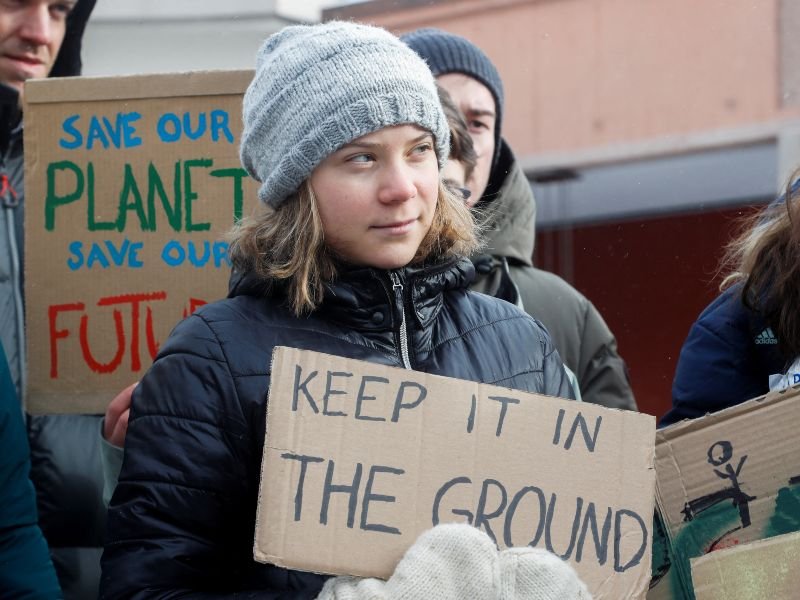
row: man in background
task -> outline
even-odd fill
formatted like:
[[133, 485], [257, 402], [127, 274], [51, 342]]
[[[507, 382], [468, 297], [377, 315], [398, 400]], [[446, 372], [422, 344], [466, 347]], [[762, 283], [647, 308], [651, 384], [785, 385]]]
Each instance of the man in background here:
[[[23, 401], [26, 382], [23, 291], [24, 257], [23, 228], [24, 210], [22, 98], [26, 79], [79, 75], [81, 70], [81, 44], [83, 32], [96, 0], [16, 0], [0, 2], [0, 341], [6, 354], [13, 388]], [[101, 498], [102, 482], [99, 454], [99, 431], [103, 416], [65, 415], [44, 415], [28, 417], [28, 435], [31, 451], [31, 479], [36, 489], [40, 526], [47, 540], [65, 598], [91, 598], [97, 596], [99, 577], [99, 560], [104, 540], [105, 512]]]
[[498, 297], [518, 305], [545, 325], [564, 363], [577, 377], [582, 400], [609, 407], [637, 410], [624, 362], [619, 355], [615, 338], [593, 304], [565, 281], [554, 274], [535, 268], [532, 263], [535, 238], [535, 201], [529, 184], [507, 143], [502, 139], [503, 85], [496, 67], [480, 49], [466, 38], [427, 27], [402, 36], [403, 41], [425, 59], [440, 85], [448, 92], [465, 116], [478, 158], [476, 168], [468, 184], [472, 194], [468, 201], [485, 221], [487, 242], [486, 254], [472, 257], [477, 277], [471, 289]]

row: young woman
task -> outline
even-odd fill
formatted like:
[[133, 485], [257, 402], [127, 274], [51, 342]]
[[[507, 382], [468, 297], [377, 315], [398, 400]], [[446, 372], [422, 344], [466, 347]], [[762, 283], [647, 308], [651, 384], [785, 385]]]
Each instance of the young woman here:
[[[246, 592], [260, 598], [311, 598], [319, 592], [325, 578], [253, 562], [252, 553], [272, 350], [276, 346], [290, 346], [556, 396], [573, 397], [560, 360], [541, 325], [508, 303], [466, 291], [473, 274], [472, 263], [460, 257], [475, 247], [478, 238], [467, 206], [441, 184], [439, 171], [448, 154], [448, 126], [437, 97], [434, 80], [425, 63], [395, 37], [381, 29], [346, 23], [288, 27], [267, 40], [259, 52], [255, 76], [243, 100], [244, 127], [240, 151], [243, 166], [259, 181], [264, 210], [239, 225], [232, 234], [232, 256], [236, 271], [228, 299], [204, 307], [177, 326], [134, 393], [123, 468], [110, 506], [101, 591], [104, 598], [156, 597], [200, 593], [205, 597]], [[537, 339], [522, 350], [517, 339]]]
[[746, 222], [743, 232], [730, 244], [722, 265], [727, 274], [721, 285], [723, 291], [701, 314], [692, 327], [681, 351], [673, 384], [673, 407], [661, 420], [660, 425], [667, 425], [686, 418], [694, 418], [732, 406], [766, 393], [770, 390], [770, 377], [800, 370], [800, 280], [800, 169], [789, 180], [795, 183], [789, 186], [784, 195]]

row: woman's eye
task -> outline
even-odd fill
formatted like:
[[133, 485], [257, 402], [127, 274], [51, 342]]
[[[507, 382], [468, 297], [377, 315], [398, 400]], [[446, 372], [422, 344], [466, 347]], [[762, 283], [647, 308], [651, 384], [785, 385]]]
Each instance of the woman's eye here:
[[372, 156], [367, 154], [358, 154], [348, 158], [348, 162], [357, 163], [365, 163], [369, 162], [373, 160]]
[[417, 154], [422, 154], [432, 150], [433, 148], [431, 143], [427, 143], [421, 144], [419, 145], [414, 148], [414, 152], [419, 153]]
[[481, 121], [477, 120], [473, 120], [469, 122], [469, 127], [476, 130], [487, 129], [488, 129], [488, 125], [485, 123]]

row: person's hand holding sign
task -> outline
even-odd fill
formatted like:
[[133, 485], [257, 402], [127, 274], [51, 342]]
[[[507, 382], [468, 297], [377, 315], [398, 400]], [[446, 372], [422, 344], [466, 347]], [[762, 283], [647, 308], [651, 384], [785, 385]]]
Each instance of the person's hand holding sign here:
[[124, 447], [124, 442], [128, 424], [132, 393], [138, 382], [136, 382], [121, 391], [109, 404], [106, 410], [103, 425], [103, 438], [111, 444], [119, 448]]
[[101, 457], [103, 473], [103, 502], [107, 507], [115, 489], [122, 464], [124, 444], [128, 426], [129, 416], [133, 390], [139, 383], [135, 382], [121, 391], [107, 406], [101, 430]]

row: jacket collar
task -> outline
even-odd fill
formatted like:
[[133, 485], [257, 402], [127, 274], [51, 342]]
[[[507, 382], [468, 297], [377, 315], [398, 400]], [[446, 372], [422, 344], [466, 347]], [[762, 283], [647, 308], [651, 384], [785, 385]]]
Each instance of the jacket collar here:
[[490, 183], [478, 206], [485, 222], [486, 247], [481, 252], [487, 254], [506, 257], [518, 264], [532, 266], [532, 258], [535, 242], [535, 228], [536, 206], [530, 184], [507, 144], [502, 140], [500, 160], [493, 171]]
[[[343, 268], [335, 281], [326, 285], [323, 301], [314, 314], [360, 330], [383, 330], [391, 327], [401, 307], [397, 307], [396, 294], [391, 274], [395, 275], [396, 279], [402, 287], [402, 294], [410, 315], [420, 327], [424, 327], [435, 319], [443, 304], [443, 293], [453, 290], [466, 290], [474, 277], [474, 268], [470, 260], [462, 258], [453, 258], [432, 265], [410, 266], [391, 271], [368, 268]], [[268, 296], [278, 300], [286, 299], [280, 286], [270, 286], [251, 272], [232, 274], [229, 289], [229, 297], [242, 295], [255, 296]]]

